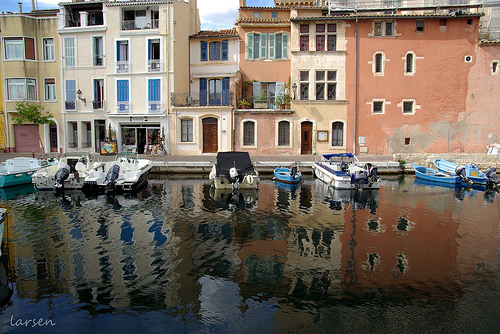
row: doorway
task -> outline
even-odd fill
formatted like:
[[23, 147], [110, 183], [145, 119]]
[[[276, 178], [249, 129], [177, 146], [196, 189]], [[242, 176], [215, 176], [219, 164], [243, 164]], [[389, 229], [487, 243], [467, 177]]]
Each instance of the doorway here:
[[50, 125], [50, 131], [49, 129], [50, 139], [50, 151], [53, 152], [58, 152], [57, 130], [56, 126], [52, 125]]
[[218, 127], [217, 118], [211, 117], [202, 119], [203, 131], [203, 153], [217, 153], [218, 149]]
[[301, 154], [312, 154], [312, 134], [313, 126], [312, 122], [308, 121], [301, 123]]
[[137, 149], [137, 153], [140, 154], [144, 154], [145, 150], [145, 147], [147, 143], [146, 130], [146, 128], [137, 128], [137, 142], [138, 144]]
[[95, 145], [95, 149], [96, 153], [100, 153], [100, 142], [106, 139], [105, 136], [105, 121], [103, 120], [94, 120], [94, 125]]

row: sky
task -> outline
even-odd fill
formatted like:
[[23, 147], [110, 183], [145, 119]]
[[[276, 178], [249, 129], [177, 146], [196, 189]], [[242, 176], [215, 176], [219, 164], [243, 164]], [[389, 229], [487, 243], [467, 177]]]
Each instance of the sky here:
[[[235, 20], [237, 16], [237, 11], [239, 4], [239, 0], [198, 0], [198, 7], [200, 12], [201, 26], [201, 30], [225, 29], [234, 27]], [[10, 11], [15, 13], [19, 12], [18, 2], [22, 2], [23, 12], [28, 12], [32, 10], [31, 0], [0, 0], [0, 12], [5, 12]], [[60, 2], [70, 2], [70, 0], [34, 0], [36, 9], [43, 9], [58, 8], [57, 4]], [[247, 0], [246, 2], [247, 6], [258, 7], [274, 7], [274, 0]]]

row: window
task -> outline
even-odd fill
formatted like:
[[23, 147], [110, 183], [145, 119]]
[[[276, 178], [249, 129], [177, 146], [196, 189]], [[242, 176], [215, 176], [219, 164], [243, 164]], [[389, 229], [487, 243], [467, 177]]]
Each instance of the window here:
[[254, 18], [261, 18], [261, 12], [254, 12]]
[[247, 36], [247, 59], [263, 59], [267, 58], [267, 48], [266, 44], [267, 40], [267, 34], [248, 33]]
[[327, 100], [336, 100], [336, 71], [316, 71], [316, 100], [325, 100], [325, 95]]
[[25, 99], [30, 100], [37, 100], [37, 90], [36, 79], [28, 78], [10, 78], [6, 79], [7, 85], [7, 100], [23, 100]]
[[47, 78], [45, 79], [44, 80], [44, 97], [45, 101], [55, 101], [56, 99], [56, 90], [55, 79], [51, 78]]
[[119, 73], [129, 73], [129, 50], [128, 45], [129, 45], [128, 41], [122, 41], [124, 40], [120, 41], [116, 41], [116, 72]]
[[130, 97], [129, 86], [129, 80], [118, 80], [116, 81], [117, 91], [117, 112], [122, 113], [128, 113], [130, 108], [130, 102], [129, 95]]
[[230, 84], [230, 81], [228, 77], [220, 79], [212, 79], [200, 78], [200, 106], [206, 106], [208, 100], [208, 105], [229, 105], [229, 98], [230, 92], [229, 88]]
[[325, 51], [325, 24], [316, 24], [316, 51]]
[[284, 94], [284, 82], [253, 82], [253, 86], [254, 104], [258, 102], [265, 103], [267, 104], [267, 108], [272, 109], [276, 109], [280, 107], [276, 105], [276, 97], [278, 96], [282, 97]]
[[76, 108], [76, 80], [66, 80], [66, 90], [65, 109], [68, 110], [75, 110]]
[[193, 119], [182, 119], [181, 122], [181, 142], [193, 142]]
[[278, 18], [278, 12], [271, 12], [271, 18]]
[[95, 110], [104, 108], [103, 104], [104, 102], [104, 80], [102, 79], [94, 79], [94, 85], [93, 83], [94, 92], [93, 109]]
[[373, 72], [376, 74], [383, 74], [384, 70], [384, 57], [382, 53], [377, 53], [374, 55]]
[[100, 66], [104, 65], [103, 62], [103, 37], [99, 36], [100, 37], [93, 37], [93, 66]]
[[160, 39], [149, 39], [148, 42], [148, 72], [156, 72], [161, 71], [160, 52]]
[[52, 38], [45, 38], [42, 40], [43, 48], [43, 60], [46, 61], [51, 61], [55, 60], [54, 41], [54, 39]]
[[499, 61], [497, 60], [493, 61], [492, 60], [491, 69], [491, 74], [493, 75], [497, 75], [499, 72]]
[[384, 112], [384, 102], [382, 101], [373, 101], [372, 105], [373, 105], [372, 113], [375, 114], [383, 114]]
[[75, 38], [71, 37], [66, 37], [68, 38], [64, 38], [64, 61], [65, 67], [74, 67], [76, 66], [75, 53]]
[[308, 51], [309, 49], [309, 25], [300, 25], [300, 51]]
[[413, 114], [414, 112], [414, 102], [412, 101], [403, 101], [403, 114]]
[[209, 60], [211, 61], [220, 60], [220, 42], [216, 41], [214, 42], [210, 42], [209, 45]]
[[23, 40], [22, 38], [6, 38], [4, 39], [5, 49], [5, 59], [24, 59]]
[[423, 33], [424, 31], [424, 20], [416, 20], [416, 32], [420, 32]]
[[404, 145], [407, 146], [411, 145], [411, 138], [407, 137], [404, 139]]
[[374, 21], [373, 26], [373, 35], [376, 36], [380, 37], [389, 36], [393, 36], [395, 35], [394, 30], [394, 21]]
[[249, 33], [247, 36], [247, 59], [288, 59], [288, 49], [289, 33], [271, 33], [267, 34]]
[[300, 99], [303, 100], [308, 100], [309, 98], [309, 71], [300, 71]]
[[331, 145], [334, 146], [343, 146], [344, 144], [344, 123], [342, 122], [333, 122], [332, 125], [332, 138]]
[[255, 122], [253, 121], [244, 121], [243, 124], [243, 146], [255, 146]]
[[224, 40], [222, 41], [214, 41], [209, 43], [209, 44], [205, 41], [201, 41], [201, 61], [207, 61], [207, 44], [208, 48], [209, 60], [211, 61], [228, 60], [228, 40]]
[[336, 49], [336, 24], [328, 24], [327, 27], [328, 27], [327, 34], [327, 50], [330, 51], [335, 51]]
[[283, 121], [278, 122], [278, 146], [290, 146], [290, 122], [288, 121], [283, 120]]
[[407, 53], [406, 56], [405, 73], [408, 74], [413, 74], [414, 72], [414, 54], [412, 53]]
[[77, 148], [78, 146], [78, 131], [77, 122], [68, 122], [69, 128], [69, 138], [68, 147], [73, 148]]
[[289, 35], [286, 33], [280, 33], [276, 34], [270, 33], [269, 36], [269, 59], [288, 59], [288, 45]]
[[159, 79], [148, 79], [148, 111], [151, 112], [161, 112], [162, 107], [161, 102], [161, 80]]

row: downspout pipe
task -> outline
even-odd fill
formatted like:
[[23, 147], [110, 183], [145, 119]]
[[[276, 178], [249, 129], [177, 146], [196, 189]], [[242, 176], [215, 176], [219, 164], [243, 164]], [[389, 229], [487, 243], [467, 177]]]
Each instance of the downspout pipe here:
[[355, 26], [355, 62], [354, 67], [355, 75], [354, 98], [354, 119], [353, 144], [353, 148], [352, 150], [354, 154], [357, 154], [356, 149], [357, 127], [357, 122], [358, 100], [358, 19], [357, 10], [355, 13], [356, 17]]

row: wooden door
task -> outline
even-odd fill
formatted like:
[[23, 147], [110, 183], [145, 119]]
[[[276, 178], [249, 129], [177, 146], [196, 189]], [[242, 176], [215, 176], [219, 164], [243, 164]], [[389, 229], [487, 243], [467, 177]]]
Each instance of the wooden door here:
[[202, 120], [203, 128], [203, 153], [217, 153], [218, 149], [218, 126], [216, 118], [210, 117], [211, 118], [206, 118]]
[[301, 125], [301, 154], [312, 154], [312, 128], [313, 130], [312, 122], [302, 122]]

